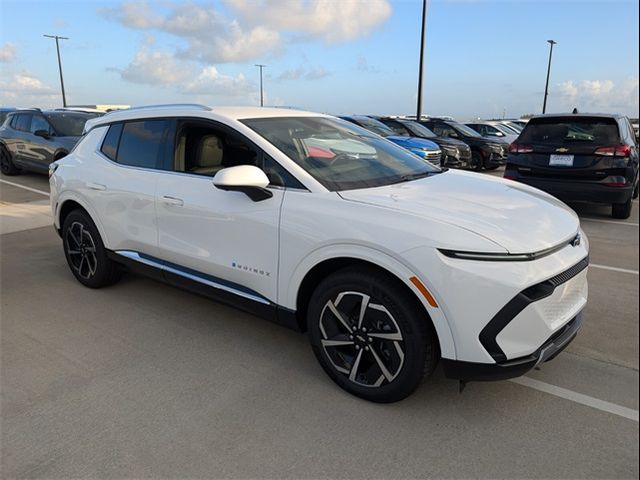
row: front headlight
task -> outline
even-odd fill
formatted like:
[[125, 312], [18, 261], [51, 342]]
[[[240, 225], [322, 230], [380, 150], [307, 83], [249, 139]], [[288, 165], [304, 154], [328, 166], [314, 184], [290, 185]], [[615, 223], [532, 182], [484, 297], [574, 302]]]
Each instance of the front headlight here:
[[444, 145], [445, 146], [441, 146], [441, 150], [447, 155], [456, 157], [459, 156], [459, 152], [458, 148]]

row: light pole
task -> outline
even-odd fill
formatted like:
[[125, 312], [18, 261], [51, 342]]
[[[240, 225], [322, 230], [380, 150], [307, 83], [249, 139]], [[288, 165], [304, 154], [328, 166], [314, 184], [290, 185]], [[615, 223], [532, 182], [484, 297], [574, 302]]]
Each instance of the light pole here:
[[546, 112], [546, 107], [548, 94], [548, 90], [550, 75], [550, 71], [552, 58], [553, 46], [558, 43], [553, 40], [546, 40], [550, 45], [549, 57], [548, 66], [545, 89], [543, 105], [542, 113], [545, 114]]
[[419, 65], [419, 71], [418, 88], [417, 101], [416, 120], [419, 121], [421, 117], [422, 103], [422, 96], [423, 74], [424, 52], [425, 43], [426, 27], [426, 18], [428, 6], [428, 0], [423, 0], [422, 13], [421, 36], [420, 56]]
[[61, 87], [63, 103], [63, 107], [67, 106], [65, 93], [63, 77], [61, 61], [59, 45], [59, 40], [66, 40], [69, 38], [55, 35], [46, 35], [45, 33], [44, 37], [51, 38], [55, 39], [57, 52], [57, 57], [58, 61], [59, 71]]
[[264, 100], [263, 93], [263, 68], [267, 66], [268, 65], [260, 64], [255, 64], [256, 67], [259, 67], [260, 75], [260, 105], [262, 108], [263, 104], [263, 98]]

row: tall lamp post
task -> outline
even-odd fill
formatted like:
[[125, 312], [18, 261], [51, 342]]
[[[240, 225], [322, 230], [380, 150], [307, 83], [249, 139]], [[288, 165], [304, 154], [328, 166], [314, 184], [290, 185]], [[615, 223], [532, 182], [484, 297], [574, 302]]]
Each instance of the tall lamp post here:
[[58, 64], [59, 68], [59, 72], [61, 87], [63, 104], [63, 108], [67, 106], [65, 92], [63, 77], [59, 45], [59, 40], [66, 40], [69, 38], [55, 35], [46, 35], [45, 33], [44, 37], [51, 38], [55, 39], [56, 44]]
[[550, 45], [549, 57], [548, 64], [548, 68], [547, 72], [545, 89], [543, 105], [542, 112], [544, 115], [546, 112], [546, 107], [548, 94], [548, 90], [550, 75], [551, 64], [552, 58], [553, 46], [558, 43], [553, 40], [546, 40]]
[[425, 43], [426, 25], [426, 18], [428, 6], [428, 0], [423, 0], [422, 11], [421, 38], [419, 69], [418, 89], [417, 98], [416, 120], [420, 120], [421, 116], [422, 104], [422, 96], [423, 74], [424, 52]]
[[262, 108], [263, 104], [263, 98], [264, 100], [263, 91], [263, 68], [267, 66], [268, 65], [260, 64], [255, 64], [256, 67], [259, 67], [260, 75], [260, 105]]

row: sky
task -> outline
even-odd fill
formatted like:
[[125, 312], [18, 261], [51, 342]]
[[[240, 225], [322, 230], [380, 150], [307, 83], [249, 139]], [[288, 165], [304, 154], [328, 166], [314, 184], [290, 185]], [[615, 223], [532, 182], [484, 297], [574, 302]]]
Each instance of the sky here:
[[[209, 105], [258, 105], [260, 93], [257, 63], [264, 64], [264, 105], [290, 107], [335, 114], [416, 114], [422, 0], [232, 0], [32, 1], [0, 0], [0, 105], [49, 107], [62, 105], [55, 42], [42, 34], [57, 34], [70, 39], [60, 40], [67, 104], [112, 104], [203, 103]], [[432, 115], [450, 115], [460, 119], [513, 117], [541, 111], [549, 51], [548, 38], [559, 42], [554, 46], [547, 112], [580, 111], [620, 112], [637, 118], [639, 107], [639, 2], [635, 0], [582, 1], [576, 0], [429, 0], [427, 13], [424, 73], [423, 112]]]

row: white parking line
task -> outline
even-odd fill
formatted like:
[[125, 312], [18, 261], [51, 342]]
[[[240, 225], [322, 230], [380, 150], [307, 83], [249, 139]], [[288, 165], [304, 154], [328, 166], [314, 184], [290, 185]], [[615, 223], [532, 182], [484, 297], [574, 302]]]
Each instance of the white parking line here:
[[588, 267], [594, 268], [625, 273], [636, 275], [639, 275], [639, 271], [635, 270], [626, 269], [622, 268], [603, 265], [590, 263]]
[[49, 192], [44, 191], [40, 190], [30, 187], [16, 183], [5, 180], [4, 179], [0, 179], [0, 183], [3, 183], [26, 190], [43, 195], [49, 197]]
[[630, 226], [637, 227], [640, 225], [637, 223], [619, 221], [607, 220], [598, 219], [587, 217], [581, 217], [581, 221], [593, 222], [598, 223], [612, 224]]
[[529, 377], [520, 377], [510, 380], [511, 382], [537, 390], [587, 406], [632, 420], [638, 423], [639, 419], [639, 411], [625, 407], [586, 395], [533, 379]]

